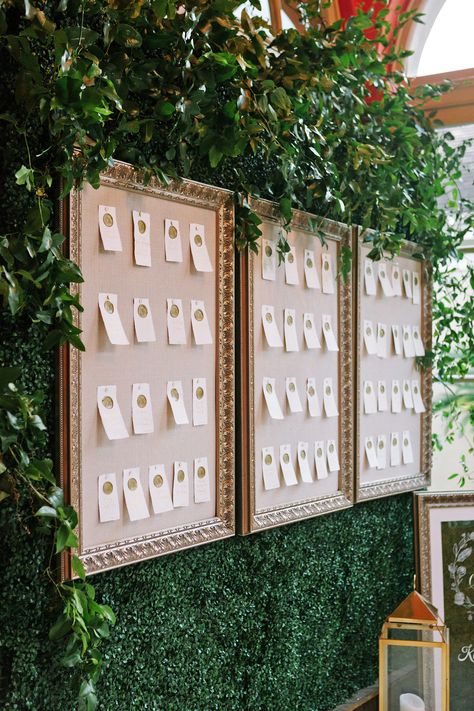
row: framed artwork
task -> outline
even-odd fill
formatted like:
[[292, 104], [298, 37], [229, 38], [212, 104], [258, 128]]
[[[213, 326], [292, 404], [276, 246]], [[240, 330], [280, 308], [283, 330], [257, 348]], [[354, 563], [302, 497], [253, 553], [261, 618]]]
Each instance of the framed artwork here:
[[415, 494], [415, 508], [417, 527], [417, 564], [420, 590], [437, 608], [449, 629], [450, 637], [450, 711], [471, 711], [474, 694], [474, 492], [450, 493], [421, 492]]
[[[89, 574], [234, 535], [235, 524], [234, 503], [234, 285], [233, 200], [230, 192], [185, 180], [164, 187], [153, 179], [145, 184], [141, 175], [132, 166], [117, 162], [102, 175], [99, 189], [86, 185], [82, 191], [73, 191], [63, 207], [62, 228], [68, 235], [69, 255], [81, 268], [85, 283], [73, 287], [85, 310], [75, 316], [75, 323], [82, 331], [85, 353], [68, 347], [62, 350], [60, 366], [60, 443], [61, 479], [69, 499], [79, 513], [79, 554]], [[63, 577], [71, 577], [70, 560], [63, 559]]]
[[351, 506], [353, 498], [352, 398], [352, 321], [351, 278], [344, 282], [337, 274], [342, 247], [350, 245], [351, 233], [349, 228], [295, 210], [288, 238], [290, 249], [280, 265], [276, 247], [281, 233], [278, 209], [272, 202], [254, 199], [252, 206], [262, 220], [262, 235], [259, 253], [250, 252], [241, 257], [240, 292], [240, 326], [242, 475], [240, 497], [241, 509], [240, 524], [242, 533], [250, 533]]
[[356, 428], [356, 500], [361, 501], [421, 488], [429, 483], [431, 466], [431, 367], [421, 368], [418, 361], [431, 349], [432, 308], [432, 287], [430, 279], [430, 264], [416, 258], [416, 244], [405, 243], [398, 257], [375, 262], [368, 258], [372, 245], [356, 232], [357, 256], [355, 263], [357, 290], [356, 347], [357, 351], [355, 420]]

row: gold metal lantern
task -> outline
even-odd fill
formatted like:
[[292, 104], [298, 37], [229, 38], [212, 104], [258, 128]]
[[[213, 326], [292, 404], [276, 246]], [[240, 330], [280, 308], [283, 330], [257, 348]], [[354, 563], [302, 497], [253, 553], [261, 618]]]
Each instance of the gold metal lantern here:
[[439, 616], [437, 609], [415, 590], [414, 590], [385, 621], [379, 640], [379, 711], [449, 711], [449, 631]]

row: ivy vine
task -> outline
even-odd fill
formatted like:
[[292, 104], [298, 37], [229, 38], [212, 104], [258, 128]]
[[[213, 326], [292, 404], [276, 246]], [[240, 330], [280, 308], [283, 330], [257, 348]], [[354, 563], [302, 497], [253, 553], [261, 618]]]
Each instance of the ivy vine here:
[[[394, 34], [386, 20], [387, 8], [374, 17], [360, 12], [344, 24], [325, 25], [318, 0], [300, 5], [304, 34], [292, 29], [273, 36], [265, 21], [239, 8], [240, 0], [186, 0], [179, 6], [170, 0], [65, 0], [41, 2], [0, 0], [0, 60], [6, 77], [0, 102], [0, 120], [7, 136], [24, 144], [24, 162], [13, 167], [16, 189], [26, 195], [28, 207], [23, 224], [8, 227], [0, 236], [0, 299], [12, 315], [47, 324], [46, 350], [65, 343], [84, 348], [72, 314], [81, 306], [68, 287], [82, 280], [79, 268], [63, 255], [63, 236], [54, 228], [59, 183], [62, 197], [85, 180], [97, 188], [101, 172], [117, 157], [142, 169], [145, 180], [153, 176], [164, 182], [184, 176], [234, 189], [236, 196], [236, 247], [258, 250], [259, 220], [249, 207], [248, 195], [264, 196], [279, 203], [283, 227], [290, 223], [293, 206], [370, 230], [371, 256], [377, 260], [385, 250], [396, 256], [404, 238], [419, 243], [419, 257], [431, 257], [439, 291], [435, 306], [436, 350], [430, 356], [442, 378], [451, 380], [473, 367], [474, 339], [472, 328], [462, 330], [468, 316], [456, 303], [462, 288], [451, 271], [464, 235], [472, 226], [472, 207], [462, 197], [457, 186], [465, 145], [455, 146], [449, 133], [437, 133], [423, 104], [449, 88], [428, 86], [412, 91], [400, 69], [404, 54], [396, 51], [394, 39], [406, 22], [420, 19], [412, 13], [404, 13]], [[33, 530], [53, 535], [54, 552], [75, 551], [77, 516], [56, 484], [51, 460], [37, 457], [45, 436], [40, 395], [28, 396], [17, 386], [19, 371], [6, 367], [0, 374], [0, 499], [11, 497], [18, 502], [18, 513], [30, 522], [32, 510], [39, 525]], [[111, 609], [98, 603], [78, 558], [72, 555], [77, 582], [57, 584], [51, 559], [46, 570], [59, 596], [59, 618], [49, 633], [64, 644], [63, 664], [78, 669], [80, 705], [90, 711], [97, 707], [96, 684], [102, 665], [101, 646], [115, 620]], [[340, 265], [342, 275], [349, 271], [351, 254], [346, 251]], [[449, 193], [448, 211], [438, 199]], [[284, 235], [279, 244], [280, 254], [288, 249]], [[459, 356], [453, 364], [453, 342]]]

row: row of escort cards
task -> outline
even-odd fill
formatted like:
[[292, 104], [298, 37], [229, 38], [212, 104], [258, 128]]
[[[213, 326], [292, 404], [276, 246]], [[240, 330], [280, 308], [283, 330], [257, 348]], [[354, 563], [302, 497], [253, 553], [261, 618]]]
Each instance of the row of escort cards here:
[[[310, 451], [308, 442], [297, 442], [297, 462], [300, 478], [303, 483], [313, 483], [315, 480], [313, 476], [315, 466], [317, 480], [326, 479], [329, 474], [340, 470], [336, 443], [335, 439], [326, 441], [314, 441], [313, 452]], [[274, 447], [262, 447], [262, 469], [264, 488], [268, 490], [279, 488], [280, 484], [279, 467], [283, 476], [285, 486], [292, 486], [298, 484], [297, 472], [293, 462], [292, 449], [290, 443], [279, 446], [279, 458], [277, 462]]]

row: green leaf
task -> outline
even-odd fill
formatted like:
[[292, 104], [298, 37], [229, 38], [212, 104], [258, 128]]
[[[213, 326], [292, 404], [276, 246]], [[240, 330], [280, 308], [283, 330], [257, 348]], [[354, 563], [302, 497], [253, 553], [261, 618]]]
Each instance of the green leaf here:
[[73, 571], [81, 580], [85, 580], [86, 576], [85, 569], [82, 562], [77, 555], [73, 555], [71, 561]]
[[142, 39], [141, 35], [133, 26], [126, 24], [119, 24], [116, 33], [115, 38], [116, 42], [128, 48], [135, 48], [140, 47], [142, 43]]
[[71, 624], [63, 612], [61, 614], [53, 625], [49, 631], [49, 639], [53, 641], [60, 639], [66, 635], [71, 629]]
[[209, 159], [211, 167], [215, 168], [219, 163], [223, 156], [223, 155], [222, 151], [215, 146], [211, 146], [210, 150], [209, 151]]
[[19, 185], [25, 185], [28, 191], [32, 191], [35, 187], [35, 181], [34, 170], [23, 165], [15, 174], [16, 182]]
[[50, 518], [57, 518], [58, 515], [56, 509], [46, 505], [41, 507], [37, 510], [35, 514], [37, 517]]

